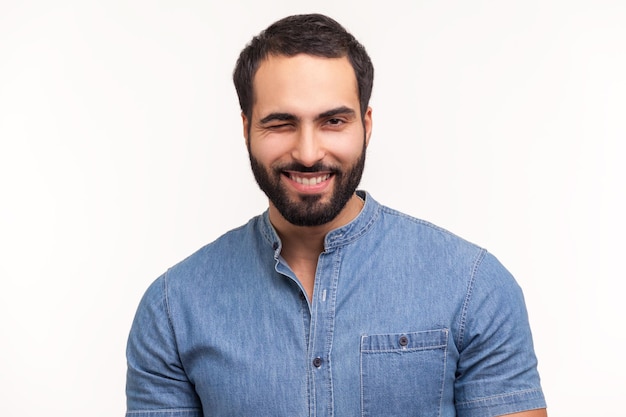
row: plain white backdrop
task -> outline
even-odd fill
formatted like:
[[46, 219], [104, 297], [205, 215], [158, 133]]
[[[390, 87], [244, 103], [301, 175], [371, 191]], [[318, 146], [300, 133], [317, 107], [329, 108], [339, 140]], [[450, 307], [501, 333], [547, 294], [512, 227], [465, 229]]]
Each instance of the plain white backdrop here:
[[231, 228], [266, 209], [266, 201], [250, 174], [231, 74], [237, 55], [252, 36], [277, 19], [292, 13], [323, 12], [337, 19], [367, 47], [377, 69], [372, 101], [374, 125], [362, 187], [382, 203], [436, 223], [490, 250], [515, 274], [526, 296], [550, 416], [623, 416], [625, 318], [623, 297], [626, 171], [622, 143], [626, 138], [626, 5], [622, 0], [405, 1], [319, 1], [305, 6], [293, 1], [34, 1], [0, 0], [0, 416], [120, 416], [124, 414], [125, 342], [138, 301], [149, 284], [168, 267]]

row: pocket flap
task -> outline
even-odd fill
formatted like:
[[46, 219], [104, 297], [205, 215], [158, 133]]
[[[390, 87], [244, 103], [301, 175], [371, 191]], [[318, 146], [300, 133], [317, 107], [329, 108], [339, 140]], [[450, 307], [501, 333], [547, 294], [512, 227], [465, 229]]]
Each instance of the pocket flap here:
[[398, 351], [421, 350], [443, 348], [447, 346], [448, 333], [448, 329], [438, 329], [425, 331], [401, 333], [387, 334], [361, 335], [361, 351], [364, 353], [377, 353]]

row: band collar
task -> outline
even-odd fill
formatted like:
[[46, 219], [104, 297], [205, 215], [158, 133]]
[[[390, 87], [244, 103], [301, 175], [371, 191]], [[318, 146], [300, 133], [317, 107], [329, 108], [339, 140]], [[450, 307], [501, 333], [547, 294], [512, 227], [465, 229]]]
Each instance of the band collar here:
[[[338, 247], [348, 244], [357, 239], [367, 232], [378, 216], [380, 212], [380, 204], [372, 198], [370, 194], [362, 190], [356, 190], [357, 195], [364, 200], [364, 205], [359, 214], [349, 223], [333, 230], [328, 233], [325, 238], [325, 252], [328, 252]], [[272, 247], [277, 257], [281, 249], [281, 241], [276, 231], [269, 220], [269, 209], [262, 214], [261, 225], [263, 235]]]

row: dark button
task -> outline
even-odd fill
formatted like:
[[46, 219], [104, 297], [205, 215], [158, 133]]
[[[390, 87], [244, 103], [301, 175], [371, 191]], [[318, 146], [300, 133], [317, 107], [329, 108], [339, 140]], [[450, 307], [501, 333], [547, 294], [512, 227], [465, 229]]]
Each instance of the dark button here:
[[408, 344], [408, 338], [404, 335], [400, 337], [398, 342], [401, 347], [406, 347]]
[[318, 357], [316, 357], [313, 361], [313, 365], [317, 368], [319, 368], [322, 364], [322, 359]]
[[304, 301], [306, 298], [303, 292], [300, 292], [299, 297], [300, 295], [300, 299]]
[[280, 245], [276, 242], [274, 242], [272, 248], [273, 246], [273, 250], [277, 250], [279, 246]]

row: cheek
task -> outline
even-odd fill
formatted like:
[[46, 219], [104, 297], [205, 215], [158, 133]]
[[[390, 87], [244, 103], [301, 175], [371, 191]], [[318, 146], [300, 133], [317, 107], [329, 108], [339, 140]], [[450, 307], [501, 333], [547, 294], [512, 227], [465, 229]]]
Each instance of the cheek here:
[[334, 143], [332, 147], [332, 153], [336, 158], [346, 162], [351, 162], [359, 158], [362, 153], [364, 149], [364, 137], [361, 135], [357, 137], [345, 138], [347, 140], [339, 140]]
[[284, 157], [288, 152], [280, 142], [280, 141], [258, 139], [250, 141], [249, 150], [250, 154], [264, 165], [270, 165]]

